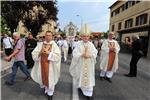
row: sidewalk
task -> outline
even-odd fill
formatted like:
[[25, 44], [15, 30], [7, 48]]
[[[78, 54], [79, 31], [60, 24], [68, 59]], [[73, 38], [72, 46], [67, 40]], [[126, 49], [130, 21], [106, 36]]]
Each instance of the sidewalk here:
[[11, 68], [13, 63], [13, 59], [9, 62], [5, 61], [3, 57], [0, 57], [1, 63], [1, 68], [0, 66], [1, 72], [1, 77], [3, 77], [9, 73], [11, 72]]

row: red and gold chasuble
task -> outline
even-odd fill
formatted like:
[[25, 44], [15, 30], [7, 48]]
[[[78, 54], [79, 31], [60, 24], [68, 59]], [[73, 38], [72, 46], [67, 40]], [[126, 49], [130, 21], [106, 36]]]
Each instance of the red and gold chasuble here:
[[[108, 64], [107, 71], [111, 71], [113, 67], [114, 62], [116, 53], [113, 51], [109, 51], [109, 57]], [[115, 48], [115, 43], [113, 42], [109, 42], [108, 47], [111, 48]]]
[[48, 59], [48, 56], [51, 51], [52, 45], [53, 44], [44, 44], [44, 42], [42, 47], [41, 54], [41, 69], [42, 81], [44, 85], [48, 87], [49, 85], [47, 84], [49, 84], [48, 80], [49, 76], [49, 67], [52, 67], [48, 65], [50, 64], [48, 63], [50, 63]]

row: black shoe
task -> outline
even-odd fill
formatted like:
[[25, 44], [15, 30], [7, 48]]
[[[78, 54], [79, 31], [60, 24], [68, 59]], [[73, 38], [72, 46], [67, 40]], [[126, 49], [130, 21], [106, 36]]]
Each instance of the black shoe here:
[[89, 97], [90, 96], [87, 96], [87, 100], [94, 100], [93, 96]]
[[105, 80], [103, 79], [105, 78], [100, 76], [100, 80]]
[[123, 76], [130, 77], [135, 77], [135, 76], [130, 74], [126, 74]]
[[48, 99], [48, 100], [52, 100], [52, 96], [47, 95]]
[[136, 75], [133, 75], [133, 77], [136, 77]]
[[111, 83], [112, 83], [112, 82], [111, 78], [106, 77], [105, 80], [106, 80]]
[[15, 85], [14, 84], [14, 82], [9, 81], [5, 81], [5, 84], [9, 86]]
[[32, 77], [28, 76], [23, 80], [26, 81], [32, 79], [30, 78]]
[[82, 92], [81, 88], [78, 88], [78, 92], [81, 92], [82, 94]]
[[28, 67], [28, 69], [31, 69], [31, 67]]

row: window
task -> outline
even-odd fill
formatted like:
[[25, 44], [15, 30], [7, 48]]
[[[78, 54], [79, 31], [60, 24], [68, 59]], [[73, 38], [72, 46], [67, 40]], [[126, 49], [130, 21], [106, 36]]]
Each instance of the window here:
[[122, 29], [121, 28], [122, 23], [120, 23], [122, 22], [118, 23], [118, 30]]
[[128, 7], [131, 7], [132, 5], [132, 1], [128, 1]]
[[116, 26], [112, 25], [112, 31], [114, 31], [114, 27]]
[[117, 8], [115, 11], [115, 15], [117, 15], [119, 12]]
[[120, 8], [119, 8], [115, 10], [114, 9], [114, 13], [113, 16], [119, 14], [120, 12]]
[[120, 12], [120, 8], [119, 8], [116, 10], [117, 14], [121, 13]]
[[135, 1], [132, 1], [132, 5], [135, 5]]
[[111, 17], [115, 16], [115, 11], [112, 11], [111, 13]]
[[146, 24], [147, 22], [148, 16], [147, 12], [146, 14], [142, 14], [142, 15], [136, 17], [136, 26]]
[[111, 17], [113, 17], [113, 12], [111, 12]]
[[125, 9], [128, 9], [128, 2], [126, 2], [125, 5]]
[[125, 6], [124, 3], [121, 7], [121, 10], [124, 11], [125, 10]]
[[129, 28], [132, 27], [133, 23], [133, 19], [129, 19], [125, 21], [125, 28]]

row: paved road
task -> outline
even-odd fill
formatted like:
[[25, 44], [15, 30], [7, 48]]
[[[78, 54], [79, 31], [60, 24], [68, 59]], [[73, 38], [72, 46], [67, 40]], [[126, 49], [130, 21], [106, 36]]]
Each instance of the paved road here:
[[[106, 81], [101, 81], [99, 78], [99, 63], [96, 64], [96, 76], [95, 74], [96, 80], [96, 85], [94, 89], [94, 100], [150, 100], [150, 95], [149, 97], [150, 89], [150, 74], [149, 76], [150, 71], [150, 67], [148, 67], [150, 62], [150, 60], [145, 59], [141, 59], [138, 64], [138, 76], [133, 78], [129, 78], [124, 76], [123, 74], [128, 73], [129, 67], [128, 67], [131, 55], [121, 54], [119, 56], [120, 59], [119, 64], [119, 69], [112, 79], [113, 83], [110, 83]], [[2, 100], [47, 100], [47, 99], [44, 93], [44, 90], [40, 89], [40, 87], [36, 83], [31, 80], [26, 82], [23, 81], [24, 75], [19, 71], [18, 70], [17, 77], [17, 81], [15, 85], [13, 86], [5, 86], [4, 81], [10, 76], [8, 75], [6, 76], [1, 79], [1, 90]], [[76, 96], [80, 98], [73, 100], [86, 100], [86, 98], [81, 93], [77, 91], [77, 94], [73, 94], [72, 86], [72, 79], [68, 71], [69, 71], [70, 60], [69, 59], [66, 63], [62, 63], [61, 72], [61, 76], [59, 81], [57, 85], [56, 86], [53, 100], [72, 100], [72, 97]]]
[[[44, 93], [44, 90], [41, 89], [38, 84], [34, 82], [31, 80], [30, 80], [26, 82], [23, 81], [24, 77], [25, 77], [23, 73], [19, 70], [18, 69], [17, 78], [17, 82], [12, 86], [6, 86], [3, 82], [9, 78], [9, 75], [6, 76], [2, 78], [1, 85], [2, 83], [2, 90], [1, 88], [2, 96], [2, 100], [47, 100], [47, 98]], [[67, 63], [62, 63], [61, 74], [60, 80], [59, 81], [57, 85], [56, 86], [56, 90], [53, 97], [54, 100], [71, 100], [72, 96], [71, 98], [72, 88], [72, 80], [70, 74], [68, 73], [69, 69], [69, 65], [71, 64]]]

